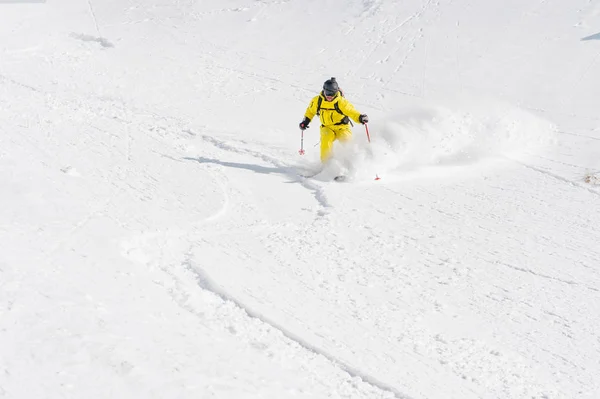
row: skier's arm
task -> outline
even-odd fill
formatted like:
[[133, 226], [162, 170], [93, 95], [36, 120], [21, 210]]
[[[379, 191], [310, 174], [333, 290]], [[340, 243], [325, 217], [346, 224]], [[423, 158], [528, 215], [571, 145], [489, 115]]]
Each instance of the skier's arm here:
[[341, 98], [338, 103], [338, 105], [343, 114], [348, 116], [349, 117], [357, 123], [361, 123], [359, 119], [361, 114], [354, 107], [347, 99], [343, 98]]
[[309, 119], [310, 120], [312, 120], [314, 116], [315, 116], [317, 111], [318, 101], [319, 96], [315, 96], [311, 101], [305, 113], [305, 117]]
[[318, 100], [319, 96], [315, 96], [311, 101], [305, 113], [304, 119], [300, 122], [299, 126], [301, 130], [304, 130], [309, 127], [309, 125], [314, 116], [316, 115], [318, 106]]

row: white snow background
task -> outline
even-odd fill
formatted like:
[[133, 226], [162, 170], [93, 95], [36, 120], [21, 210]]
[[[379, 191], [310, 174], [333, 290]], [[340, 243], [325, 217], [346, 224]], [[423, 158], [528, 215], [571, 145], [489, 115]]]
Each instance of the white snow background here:
[[[49, 0], [45, 3], [0, 0], [0, 398], [403, 398], [408, 399], [535, 398], [600, 399], [600, 3], [596, 0], [387, 0]], [[362, 125], [354, 126], [354, 142], [336, 146], [334, 160], [314, 179], [300, 177], [318, 164], [318, 121], [305, 132], [306, 155], [301, 156], [299, 123], [311, 98], [335, 75], [349, 100], [370, 118], [371, 144]], [[330, 181], [343, 168], [348, 168], [348, 182]]]

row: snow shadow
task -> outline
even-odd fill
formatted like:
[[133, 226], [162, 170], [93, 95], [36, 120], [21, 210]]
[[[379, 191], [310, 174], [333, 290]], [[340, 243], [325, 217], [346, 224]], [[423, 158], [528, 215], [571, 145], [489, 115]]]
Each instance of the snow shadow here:
[[593, 35], [592, 35], [582, 38], [581, 41], [599, 40], [600, 40], [600, 33], [598, 33]]
[[253, 164], [233, 162], [222, 161], [217, 159], [212, 158], [200, 157], [184, 157], [183, 159], [190, 161], [195, 161], [204, 164], [208, 163], [213, 164], [221, 165], [221, 166], [248, 170], [256, 173], [265, 174], [274, 174], [291, 175], [293, 171], [292, 168], [286, 167], [270, 167]]
[[106, 48], [110, 48], [114, 47], [114, 46], [108, 39], [100, 37], [96, 37], [91, 35], [81, 34], [72, 33], [70, 36], [76, 39], [87, 42], [95, 42], [99, 43], [102, 47]]

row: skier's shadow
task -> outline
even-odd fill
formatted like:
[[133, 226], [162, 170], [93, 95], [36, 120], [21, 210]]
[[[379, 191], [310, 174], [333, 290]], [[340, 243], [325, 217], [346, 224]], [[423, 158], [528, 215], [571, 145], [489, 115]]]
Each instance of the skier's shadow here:
[[598, 33], [596, 34], [582, 38], [581, 41], [598, 40], [600, 40], [600, 33]]
[[220, 165], [222, 166], [248, 170], [252, 171], [256, 173], [265, 174], [279, 174], [284, 175], [290, 177], [295, 176], [294, 169], [290, 167], [268, 167], [252, 164], [222, 161], [217, 159], [212, 158], [200, 157], [184, 157], [183, 159], [191, 161], [195, 161], [203, 164], [207, 163]]

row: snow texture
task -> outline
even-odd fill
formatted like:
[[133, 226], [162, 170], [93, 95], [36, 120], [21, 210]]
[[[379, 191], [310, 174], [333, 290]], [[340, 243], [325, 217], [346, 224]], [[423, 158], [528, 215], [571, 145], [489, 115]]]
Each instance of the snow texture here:
[[[599, 116], [600, 4], [593, 1], [508, 0], [501, 2], [458, 0], [303, 0], [209, 0], [201, 1], [65, 0], [45, 3], [0, 1], [0, 16], [0, 398], [209, 398], [596, 399], [600, 397], [600, 126]], [[300, 133], [297, 127], [310, 100], [330, 76], [336, 76], [347, 98], [370, 119], [368, 141], [364, 125], [354, 125], [351, 143], [335, 144], [333, 158], [320, 170], [317, 120], [304, 133], [305, 156], [299, 155]], [[342, 185], [332, 181], [339, 173], [348, 177]]]

